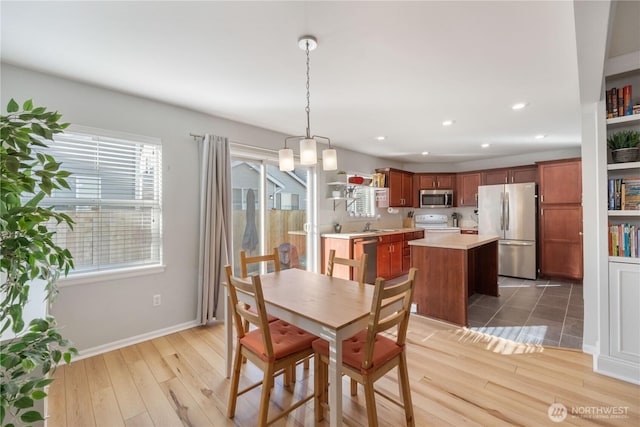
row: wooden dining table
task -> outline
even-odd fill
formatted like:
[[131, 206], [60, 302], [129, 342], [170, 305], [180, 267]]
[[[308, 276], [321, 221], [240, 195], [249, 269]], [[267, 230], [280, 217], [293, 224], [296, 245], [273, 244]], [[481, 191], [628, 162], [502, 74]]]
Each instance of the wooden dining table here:
[[[342, 426], [342, 341], [367, 327], [374, 290], [373, 286], [361, 285], [357, 282], [298, 269], [289, 269], [261, 275], [265, 304], [268, 312], [277, 317], [328, 341], [330, 350], [329, 383], [330, 426]], [[226, 297], [226, 346], [227, 378], [231, 371], [233, 336], [231, 313], [228, 306], [228, 297]], [[387, 311], [396, 305], [388, 304]], [[238, 298], [242, 301], [242, 294], [238, 292]]]

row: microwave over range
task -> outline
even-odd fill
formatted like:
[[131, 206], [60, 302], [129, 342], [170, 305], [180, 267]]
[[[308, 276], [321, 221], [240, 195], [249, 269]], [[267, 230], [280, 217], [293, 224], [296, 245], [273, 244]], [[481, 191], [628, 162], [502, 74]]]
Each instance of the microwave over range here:
[[419, 204], [420, 208], [434, 208], [453, 207], [453, 190], [419, 190]]

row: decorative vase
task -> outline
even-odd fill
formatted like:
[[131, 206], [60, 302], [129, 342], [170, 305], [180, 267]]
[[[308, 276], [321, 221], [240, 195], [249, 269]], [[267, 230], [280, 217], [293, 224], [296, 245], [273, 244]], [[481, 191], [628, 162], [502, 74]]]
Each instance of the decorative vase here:
[[612, 158], [615, 163], [619, 163], [630, 162], [636, 161], [638, 157], [639, 147], [632, 147], [630, 148], [626, 148], [611, 150]]

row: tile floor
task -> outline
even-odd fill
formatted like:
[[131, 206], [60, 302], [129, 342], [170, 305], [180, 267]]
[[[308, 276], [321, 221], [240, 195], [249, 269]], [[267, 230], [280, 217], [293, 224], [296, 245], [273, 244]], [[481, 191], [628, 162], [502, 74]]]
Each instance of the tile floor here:
[[470, 296], [468, 310], [469, 328], [474, 330], [520, 342], [582, 349], [583, 311], [582, 284], [544, 280], [528, 280], [499, 276], [500, 297], [495, 297], [477, 294]]

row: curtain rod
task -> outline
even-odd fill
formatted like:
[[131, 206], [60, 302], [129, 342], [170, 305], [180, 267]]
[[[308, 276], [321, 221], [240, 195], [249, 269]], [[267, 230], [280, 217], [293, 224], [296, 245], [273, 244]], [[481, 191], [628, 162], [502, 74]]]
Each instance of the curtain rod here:
[[[271, 149], [240, 143], [236, 141], [230, 141], [230, 145], [231, 145], [238, 148], [246, 148], [254, 150], [260, 150], [265, 152], [274, 153], [278, 153], [278, 150]], [[204, 135], [203, 135], [191, 133], [189, 135], [193, 137], [196, 142], [199, 138], [199, 140], [203, 140], [204, 139]]]

